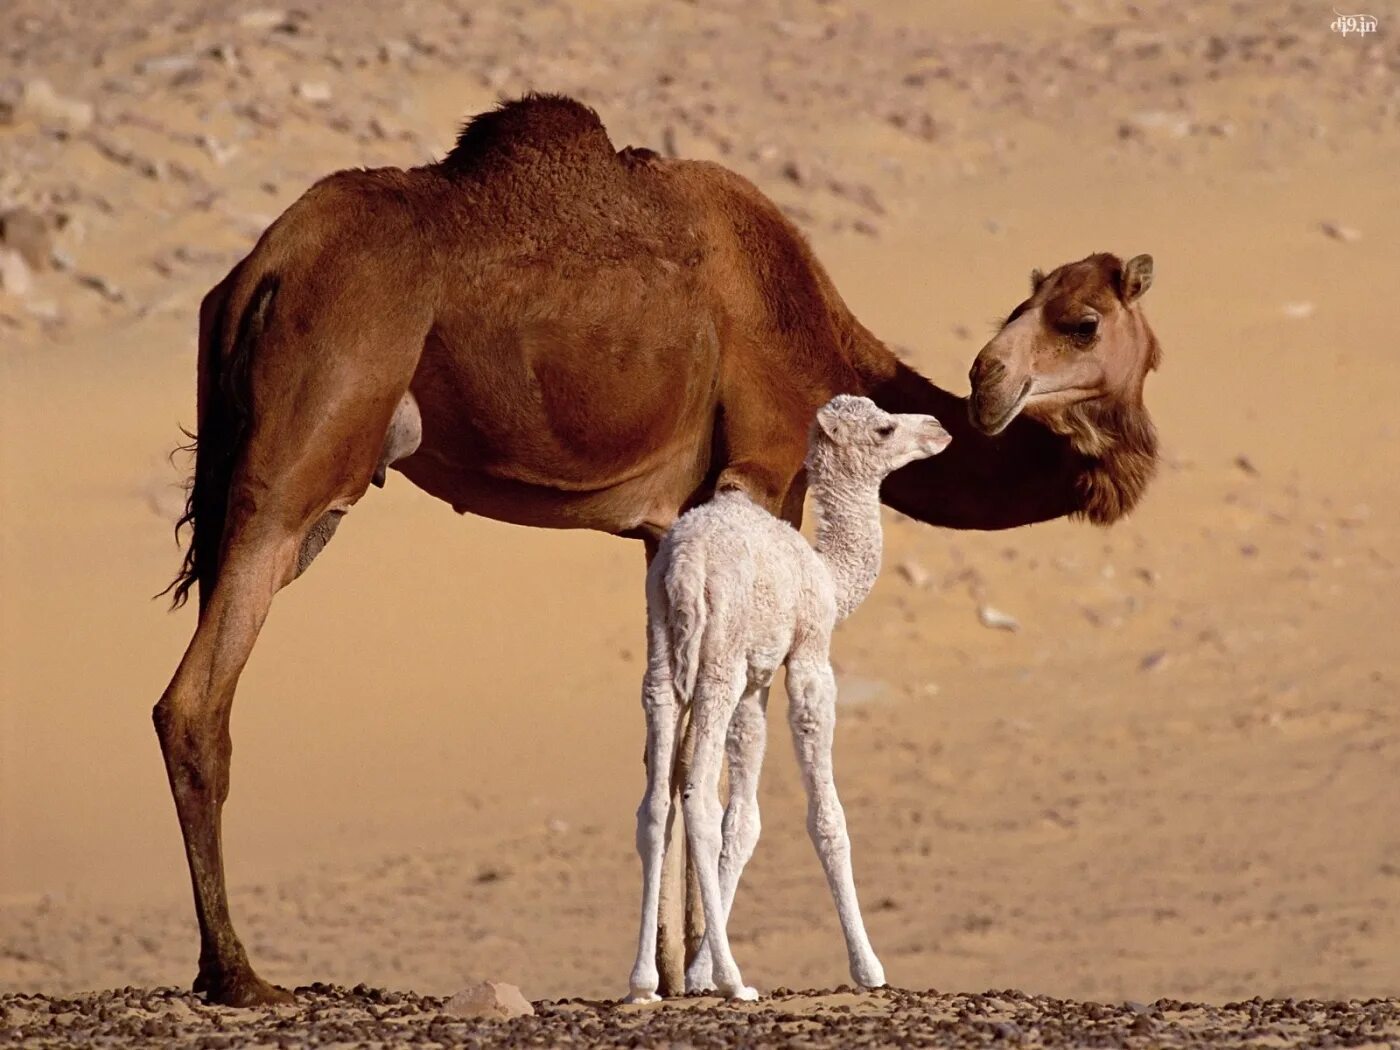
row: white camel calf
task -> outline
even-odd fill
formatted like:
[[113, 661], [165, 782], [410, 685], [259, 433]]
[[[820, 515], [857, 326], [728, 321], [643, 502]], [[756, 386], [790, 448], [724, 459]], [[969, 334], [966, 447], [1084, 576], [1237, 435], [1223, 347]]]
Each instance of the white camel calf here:
[[[694, 754], [681, 797], [688, 841], [700, 888], [706, 929], [704, 939], [686, 975], [687, 990], [716, 989], [729, 998], [754, 999], [731, 954], [726, 926], [739, 877], [759, 838], [757, 785], [765, 743], [764, 690], [779, 667], [786, 663], [790, 726], [809, 801], [808, 827], [837, 905], [854, 981], [867, 988], [884, 985], [884, 972], [870, 945], [857, 904], [844, 814], [833, 783], [832, 759], [836, 690], [828, 653], [833, 627], [863, 601], [878, 575], [882, 544], [879, 491], [884, 476], [907, 463], [941, 452], [952, 439], [933, 416], [888, 414], [867, 399], [841, 394], [817, 412], [806, 464], [817, 519], [815, 551], [794, 528], [769, 514], [739, 492], [724, 492], [680, 518], [664, 538], [647, 576], [648, 653], [643, 695], [647, 724], [647, 789], [638, 813], [637, 842], [644, 873], [639, 953], [630, 980], [629, 1001], [655, 1001], [659, 979], [655, 961], [661, 872], [672, 794], [673, 766], [687, 707], [694, 727]], [[721, 816], [718, 791], [722, 760], [728, 753], [730, 799]]]

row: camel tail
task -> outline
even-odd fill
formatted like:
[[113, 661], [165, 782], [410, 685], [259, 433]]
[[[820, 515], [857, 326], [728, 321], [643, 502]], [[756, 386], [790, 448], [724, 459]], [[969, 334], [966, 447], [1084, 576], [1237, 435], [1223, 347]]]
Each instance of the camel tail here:
[[693, 697], [701, 663], [701, 652], [707, 620], [706, 591], [706, 568], [703, 545], [680, 545], [673, 553], [664, 583], [667, 603], [673, 686], [681, 706], [688, 705]]
[[217, 581], [231, 482], [245, 442], [250, 418], [250, 364], [253, 350], [265, 328], [280, 280], [270, 272], [260, 277], [230, 328], [235, 296], [241, 284], [237, 270], [207, 296], [201, 306], [198, 364], [198, 421], [196, 433], [185, 432], [190, 441], [179, 449], [195, 453], [195, 467], [188, 485], [185, 511], [176, 524], [177, 539], [187, 525], [190, 531], [181, 569], [161, 595], [171, 594], [171, 609], [182, 607], [197, 583], [202, 611]]

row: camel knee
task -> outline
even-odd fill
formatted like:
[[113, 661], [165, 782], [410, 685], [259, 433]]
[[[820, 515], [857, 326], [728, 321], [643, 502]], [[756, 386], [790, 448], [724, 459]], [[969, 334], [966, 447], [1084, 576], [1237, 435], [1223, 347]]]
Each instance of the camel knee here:
[[808, 820], [808, 830], [811, 838], [819, 847], [830, 848], [838, 848], [847, 845], [847, 828], [843, 810], [838, 800], [817, 800], [809, 807]]
[[746, 866], [754, 853], [761, 834], [761, 824], [756, 806], [743, 807], [736, 812], [731, 802], [730, 810], [726, 812], [726, 823], [724, 831], [721, 858], [727, 865], [739, 868]]
[[637, 848], [645, 855], [648, 849], [653, 846], [664, 837], [666, 824], [670, 816], [670, 802], [669, 791], [664, 789], [648, 793], [643, 799], [637, 810]]
[[152, 718], [173, 788], [177, 792], [207, 795], [218, 801], [226, 800], [229, 791], [228, 760], [231, 746], [226, 725], [206, 712], [195, 714], [168, 693], [152, 709]]

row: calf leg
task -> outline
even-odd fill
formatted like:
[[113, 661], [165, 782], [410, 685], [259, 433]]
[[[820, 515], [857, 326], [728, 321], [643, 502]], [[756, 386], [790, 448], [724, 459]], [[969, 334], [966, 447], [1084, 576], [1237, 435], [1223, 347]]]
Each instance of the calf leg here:
[[719, 876], [720, 857], [723, 835], [718, 790], [727, 730], [744, 688], [737, 674], [730, 678], [713, 678], [702, 672], [692, 705], [691, 719], [694, 732], [694, 754], [682, 797], [687, 836], [700, 893], [705, 925], [704, 941], [709, 947], [717, 990], [729, 998], [756, 1000], [757, 992], [745, 985], [729, 948]]
[[797, 757], [808, 796], [808, 830], [819, 857], [835, 901], [847, 948], [851, 975], [856, 983], [867, 988], [884, 986], [884, 971], [870, 944], [859, 909], [852, 871], [850, 843], [843, 810], [833, 780], [832, 750], [834, 733], [836, 688], [829, 662], [823, 652], [820, 657], [794, 658], [788, 667], [789, 718]]
[[656, 615], [648, 627], [648, 665], [644, 681], [642, 698], [647, 724], [646, 757], [647, 786], [637, 813], [636, 845], [642, 862], [643, 886], [638, 952], [629, 981], [628, 1002], [653, 1002], [659, 1000], [658, 936], [663, 867], [674, 815], [672, 803], [672, 776], [677, 742], [678, 714], [662, 618]]
[[[767, 686], [746, 691], [738, 704], [728, 730], [726, 748], [729, 776], [729, 799], [724, 812], [719, 870], [719, 879], [724, 921], [728, 922], [740, 877], [757, 844], [761, 828], [757, 793], [766, 740], [766, 713], [768, 690]], [[686, 991], [692, 992], [713, 990], [713, 962], [708, 939], [703, 939], [686, 974]]]

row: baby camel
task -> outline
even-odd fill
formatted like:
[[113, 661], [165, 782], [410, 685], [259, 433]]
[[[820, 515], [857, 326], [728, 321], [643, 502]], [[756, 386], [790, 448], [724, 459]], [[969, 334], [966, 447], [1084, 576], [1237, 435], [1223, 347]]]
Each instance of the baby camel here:
[[[656, 1001], [659, 982], [655, 959], [662, 862], [671, 806], [674, 761], [688, 706], [694, 732], [694, 754], [682, 795], [686, 830], [701, 893], [706, 932], [686, 977], [687, 991], [715, 989], [729, 998], [756, 999], [757, 991], [744, 985], [728, 943], [726, 925], [739, 877], [760, 836], [757, 789], [765, 742], [764, 690], [779, 667], [786, 663], [790, 726], [809, 801], [808, 828], [835, 899], [854, 980], [865, 988], [884, 985], [884, 973], [864, 930], [855, 893], [845, 817], [833, 783], [832, 759], [836, 690], [828, 653], [833, 628], [865, 599], [877, 576], [881, 559], [880, 486], [887, 473], [943, 450], [952, 438], [932, 415], [889, 414], [864, 397], [840, 395], [817, 413], [806, 463], [817, 519], [815, 551], [791, 526], [758, 507], [741, 491], [726, 491], [680, 518], [664, 537], [647, 576], [648, 654], [642, 698], [647, 720], [647, 790], [638, 811], [637, 843], [643, 866], [643, 900], [638, 958], [631, 975], [629, 1002]], [[721, 818], [718, 791], [722, 760], [728, 754], [730, 798]]]

